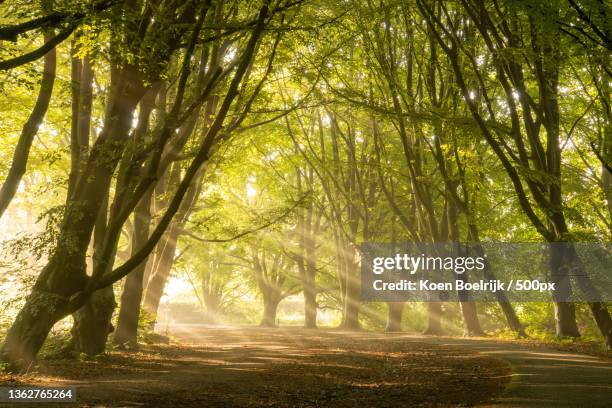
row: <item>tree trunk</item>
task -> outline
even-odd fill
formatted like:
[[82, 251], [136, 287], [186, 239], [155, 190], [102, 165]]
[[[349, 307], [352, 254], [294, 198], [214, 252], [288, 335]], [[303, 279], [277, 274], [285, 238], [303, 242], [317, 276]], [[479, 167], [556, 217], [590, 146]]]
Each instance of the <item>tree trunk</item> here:
[[504, 314], [506, 318], [509, 328], [516, 333], [518, 337], [523, 338], [527, 337], [524, 328], [520, 322], [515, 310], [511, 303], [506, 299], [500, 300], [498, 295], [498, 303]]
[[403, 310], [405, 306], [405, 302], [387, 302], [387, 321], [385, 329], [386, 332], [398, 332], [402, 331], [402, 320]]
[[304, 327], [312, 329], [317, 327], [317, 312], [316, 289], [312, 277], [307, 277], [306, 283], [304, 286], [304, 302], [305, 314]]
[[317, 297], [316, 280], [316, 271], [315, 248], [312, 233], [310, 233], [305, 243], [306, 243], [305, 253], [306, 255], [306, 262], [304, 274], [304, 283], [303, 281], [304, 297], [305, 319], [304, 326], [306, 328], [317, 328], [317, 306], [318, 308], [316, 297]]
[[[138, 349], [137, 336], [138, 326], [143, 289], [143, 279], [148, 260], [146, 260], [127, 275], [121, 298], [121, 303], [117, 325], [113, 341], [117, 345], [131, 349]], [[146, 194], [143, 196], [135, 210], [134, 217], [134, 229], [132, 247], [132, 256], [139, 251], [148, 239], [151, 220], [150, 208], [154, 189], [153, 185]]]
[[358, 281], [355, 277], [350, 275], [352, 272], [348, 271], [349, 276], [347, 280], [346, 294], [344, 301], [344, 318], [342, 324], [342, 328], [350, 330], [359, 330], [360, 328], [359, 318], [360, 304], [360, 286]]
[[[85, 353], [91, 357], [103, 352], [108, 336], [114, 329], [111, 322], [112, 315], [116, 306], [113, 288], [110, 286], [94, 292], [91, 299], [78, 311], [74, 315], [74, 321], [72, 345], [76, 354]], [[68, 201], [72, 196], [71, 192], [81, 174], [89, 143], [89, 128], [91, 108], [91, 92], [93, 76], [87, 57], [81, 64], [77, 64], [82, 70], [80, 86], [76, 100], [78, 107], [76, 111], [78, 118], [73, 123], [73, 133], [71, 137], [72, 166], [71, 177], [72, 181], [69, 185]], [[101, 259], [107, 233], [108, 197], [108, 192], [104, 199], [94, 227], [94, 250], [93, 261], [95, 270]], [[140, 103], [138, 123], [134, 133], [134, 140], [143, 140], [147, 131], [149, 116], [151, 112], [157, 88], [150, 90]], [[120, 175], [117, 180], [116, 191], [127, 189], [129, 181], [124, 164], [131, 161], [124, 157], [119, 169]], [[117, 212], [122, 203], [123, 195], [116, 195], [112, 207], [111, 217]], [[113, 261], [115, 257], [119, 237], [115, 238], [113, 255], [109, 258], [108, 271], [112, 268]]]
[[1, 360], [8, 364], [8, 369], [14, 372], [27, 373], [33, 364], [38, 353], [54, 324], [67, 315], [62, 310], [66, 300], [54, 294], [33, 289], [8, 332], [0, 353]]
[[171, 271], [176, 249], [176, 244], [178, 237], [178, 228], [173, 224], [166, 233], [166, 238], [161, 244], [158, 249], [158, 256], [159, 260], [156, 266], [152, 271], [152, 275], [147, 285], [144, 302], [144, 310], [153, 316], [156, 316], [165, 285]]
[[580, 333], [576, 323], [575, 306], [573, 302], [554, 302], [555, 329], [557, 337], [579, 337]]
[[[573, 274], [576, 279], [578, 288], [591, 299], [602, 299], [598, 289], [594, 285], [584, 267], [575, 247], [574, 243], [567, 243], [563, 247], [563, 252], [568, 259], [572, 262], [572, 266]], [[604, 339], [607, 349], [612, 349], [612, 321], [606, 304], [599, 301], [590, 301], [588, 304], [594, 319]], [[577, 267], [575, 270], [573, 267]]]
[[426, 328], [422, 334], [429, 335], [443, 335], [444, 333], [441, 326], [442, 304], [441, 302], [427, 302], [427, 324]]
[[[77, 356], [84, 352], [89, 358], [104, 352], [108, 335], [113, 329], [111, 318], [116, 305], [112, 286], [100, 290], [93, 293], [91, 299], [80, 309], [73, 313], [74, 322], [71, 331], [72, 338], [65, 350], [72, 352]], [[92, 97], [92, 91], [93, 73], [87, 56], [82, 62], [73, 56], [72, 69], [73, 95], [71, 141], [71, 170], [67, 195], [67, 205], [71, 199], [76, 183], [82, 172], [89, 146], [89, 132]], [[95, 223], [93, 235], [93, 245], [92, 270], [98, 266], [99, 256], [102, 250], [106, 229], [108, 206], [108, 192], [102, 200], [102, 204]]]
[[[469, 300], [469, 295], [467, 291], [458, 291], [459, 302], [463, 320], [463, 337], [480, 336], [484, 336], [485, 334], [480, 325], [477, 313], [476, 303]], [[455, 276], [456, 280], [467, 281], [468, 277], [467, 273]]]
[[344, 284], [340, 287], [344, 290], [343, 303], [343, 319], [341, 325], [342, 328], [350, 330], [360, 330], [360, 325], [359, 321], [361, 286], [360, 288], [359, 267], [355, 259], [355, 251], [348, 245], [343, 243], [343, 239], [339, 241], [344, 249], [340, 249], [340, 257], [339, 261], [343, 266], [342, 270], [344, 277]]
[[[470, 300], [469, 291], [463, 290], [458, 290], [457, 293], [463, 320], [463, 337], [478, 336], [484, 336], [484, 332], [481, 328], [478, 318], [476, 304]], [[455, 250], [455, 255], [466, 256], [466, 246], [459, 244], [459, 232], [458, 217], [459, 209], [458, 200], [452, 198], [452, 191], [447, 206], [448, 228], [449, 239]], [[466, 272], [462, 274], [455, 274], [455, 281], [469, 282], [469, 274]], [[447, 189], [451, 189], [455, 192], [458, 184], [446, 181]]]
[[105, 351], [107, 338], [112, 331], [111, 318], [116, 306], [114, 291], [112, 286], [108, 286], [93, 293], [89, 301], [83, 307], [73, 314], [74, 322], [71, 332], [74, 352], [78, 354], [83, 353], [90, 357], [103, 353]]
[[[510, 329], [516, 333], [519, 338], [527, 337], [523, 327], [514, 308], [508, 299], [504, 291], [496, 291], [494, 295], [505, 316]], [[469, 241], [473, 242], [471, 249], [476, 251], [476, 254], [480, 257], [485, 258], [485, 268], [483, 272], [486, 279], [490, 280], [495, 279], [495, 275], [491, 268], [491, 266], [486, 260], [486, 254], [484, 248], [482, 247], [479, 235], [479, 230], [475, 224], [468, 222], [469, 235], [468, 236]]]
[[612, 324], [609, 312], [606, 304], [599, 302], [590, 302], [589, 307], [598, 327], [603, 335], [607, 350], [612, 350]]
[[[111, 321], [112, 315], [116, 306], [114, 291], [112, 285], [92, 293], [92, 296], [82, 308], [73, 313], [73, 318], [74, 322], [71, 330], [72, 338], [69, 347], [74, 354], [78, 356], [81, 353], [85, 353], [88, 357], [93, 357], [105, 351], [108, 335], [114, 330]], [[102, 251], [106, 229], [108, 205], [108, 194], [106, 194], [95, 224], [93, 236], [93, 268], [97, 268], [99, 260], [99, 255]]]
[[[20, 181], [25, 173], [30, 150], [34, 138], [42, 122], [47, 111], [52, 94], [56, 72], [56, 52], [54, 48], [44, 55], [44, 61], [43, 72], [38, 96], [33, 109], [24, 126], [21, 133], [16, 147], [8, 174], [0, 190], [0, 219], [10, 203], [18, 189]], [[54, 36], [51, 34], [45, 34], [45, 41], [48, 41]]]
[[[602, 156], [604, 163], [602, 163], [602, 180], [605, 199], [607, 206], [608, 215], [612, 220], [612, 173], [609, 169], [609, 166], [612, 166], [612, 126], [609, 125], [605, 127], [603, 141]], [[607, 81], [602, 81], [606, 83], [604, 90], [609, 88], [607, 85]], [[610, 228], [610, 232], [612, 235], [612, 225]]]
[[[566, 246], [562, 243], [552, 243], [549, 248], [551, 276], [551, 280], [555, 283], [555, 296], [559, 293], [563, 296], [570, 296], [572, 292], [570, 278], [569, 280], [568, 272], [571, 261], [568, 256], [570, 254], [566, 250]], [[575, 306], [573, 303], [557, 299], [554, 295], [554, 310], [556, 337], [579, 337], [580, 333], [576, 321]]]
[[205, 309], [204, 321], [207, 323], [213, 324], [217, 322], [217, 317], [219, 312], [219, 308], [221, 303], [221, 297], [218, 293], [206, 292], [205, 293], [203, 289], [204, 294], [203, 298]]
[[260, 325], [262, 327], [276, 327], [276, 319], [277, 311], [280, 300], [277, 296], [269, 295], [271, 296], [264, 296], [264, 310], [262, 319]]
[[556, 299], [554, 295], [556, 295], [560, 292], [563, 296], [570, 296], [572, 292], [571, 283], [567, 272], [571, 262], [567, 257], [566, 245], [559, 243], [551, 243], [549, 252], [550, 258], [551, 279], [555, 284], [555, 291], [553, 296], [555, 315], [555, 332], [558, 337], [580, 337], [580, 333], [576, 319], [576, 306], [573, 302], [560, 301]]
[[480, 336], [486, 336], [480, 325], [477, 315], [477, 307], [475, 302], [471, 301], [464, 302], [460, 302], [460, 305], [463, 318], [463, 337]]

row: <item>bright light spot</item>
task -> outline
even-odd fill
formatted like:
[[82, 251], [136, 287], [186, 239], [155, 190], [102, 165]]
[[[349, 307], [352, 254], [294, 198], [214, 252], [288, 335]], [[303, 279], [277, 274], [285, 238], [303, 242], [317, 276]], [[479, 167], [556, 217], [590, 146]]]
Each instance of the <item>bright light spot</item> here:
[[236, 55], [237, 52], [235, 48], [230, 48], [224, 56], [223, 60], [224, 60], [225, 63], [228, 63], [232, 61]]
[[166, 285], [164, 291], [164, 295], [171, 298], [185, 292], [189, 292], [193, 291], [193, 290], [190, 284], [184, 280], [177, 277], [171, 277]]
[[256, 179], [255, 176], [250, 176], [247, 181], [246, 188], [246, 194], [248, 199], [255, 197], [257, 193], [257, 190], [255, 186]]
[[321, 120], [324, 126], [329, 126], [331, 122], [331, 118], [327, 115], [324, 115]]
[[476, 96], [476, 95], [475, 91], [470, 91], [469, 94], [469, 98], [472, 100], [474, 100]]
[[256, 196], [257, 194], [257, 189], [251, 185], [249, 184], [247, 187], [247, 197], [252, 198]]

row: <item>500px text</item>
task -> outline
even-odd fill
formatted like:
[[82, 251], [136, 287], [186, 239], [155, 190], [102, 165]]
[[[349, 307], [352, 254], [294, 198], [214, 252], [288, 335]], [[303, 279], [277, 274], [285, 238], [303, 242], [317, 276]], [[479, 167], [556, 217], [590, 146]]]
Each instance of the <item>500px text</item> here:
[[402, 280], [397, 282], [385, 282], [381, 280], [375, 280], [373, 283], [374, 290], [379, 291], [465, 291], [485, 291], [494, 293], [498, 291], [508, 291], [512, 290], [521, 291], [535, 291], [542, 292], [555, 290], [555, 283], [547, 282], [542, 282], [538, 280], [512, 280], [507, 283], [499, 280], [492, 280], [486, 281], [482, 280], [475, 282], [466, 282], [459, 280], [452, 282], [434, 282], [424, 279], [417, 281]]

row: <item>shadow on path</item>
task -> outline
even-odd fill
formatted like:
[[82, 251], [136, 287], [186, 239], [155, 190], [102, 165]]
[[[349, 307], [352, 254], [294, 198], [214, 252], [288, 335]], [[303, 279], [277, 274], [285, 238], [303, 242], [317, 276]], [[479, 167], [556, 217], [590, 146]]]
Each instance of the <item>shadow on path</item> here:
[[506, 392], [492, 406], [501, 407], [584, 407], [589, 408], [612, 407], [612, 364], [599, 358], [575, 353], [529, 347], [523, 345], [483, 339], [431, 338], [414, 335], [404, 337], [420, 342], [426, 341], [434, 344], [459, 346], [500, 358], [508, 362], [513, 368], [512, 380]]

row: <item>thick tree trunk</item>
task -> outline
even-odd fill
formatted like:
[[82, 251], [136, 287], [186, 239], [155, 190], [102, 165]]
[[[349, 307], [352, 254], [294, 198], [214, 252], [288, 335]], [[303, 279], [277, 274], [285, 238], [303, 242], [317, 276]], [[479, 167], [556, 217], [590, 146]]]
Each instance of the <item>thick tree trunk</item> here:
[[358, 280], [353, 276], [349, 276], [347, 282], [346, 293], [344, 301], [344, 308], [342, 328], [350, 330], [359, 330], [360, 328], [359, 318], [360, 306], [360, 286]]
[[275, 296], [271, 295], [269, 296], [264, 296], [264, 309], [262, 319], [260, 325], [262, 327], [275, 327], [277, 326], [276, 322], [276, 318], [278, 306], [281, 300]]
[[484, 336], [485, 334], [480, 325], [477, 315], [477, 307], [475, 302], [471, 301], [467, 301], [463, 302], [460, 302], [460, 305], [463, 318], [463, 337], [480, 336]]
[[596, 323], [602, 334], [603, 335], [607, 350], [612, 350], [612, 321], [607, 307], [605, 303], [599, 302], [590, 302], [589, 307]]
[[385, 331], [390, 332], [398, 332], [402, 331], [402, 320], [403, 310], [405, 306], [405, 302], [387, 302], [387, 321]]
[[138, 346], [137, 337], [140, 312], [140, 300], [142, 292], [142, 278], [144, 269], [139, 267], [128, 275], [126, 279], [121, 298], [121, 305], [119, 314], [119, 318], [113, 339], [113, 343], [125, 349], [132, 350], [137, 350]]
[[443, 335], [444, 333], [441, 326], [442, 306], [442, 302], [427, 302], [427, 325], [422, 334], [429, 335]]
[[[480, 325], [479, 319], [478, 319], [476, 303], [469, 300], [469, 295], [467, 291], [458, 291], [459, 302], [463, 320], [463, 337], [480, 336], [484, 336], [485, 334]], [[467, 281], [468, 277], [467, 272], [456, 276], [456, 280]]]
[[[556, 289], [555, 294], [559, 293], [563, 296], [571, 296], [572, 290], [568, 272], [571, 262], [566, 246], [561, 243], [552, 243], [550, 246], [550, 259], [551, 279], [555, 284]], [[575, 304], [554, 298], [554, 306], [555, 328], [557, 337], [579, 337], [580, 333], [576, 321]]]
[[[117, 345], [131, 349], [138, 349], [137, 336], [138, 326], [143, 289], [143, 278], [148, 261], [144, 261], [129, 274], [127, 275], [121, 298], [121, 303], [117, 325], [114, 336], [113, 341]], [[153, 192], [153, 186], [149, 191], [144, 195], [135, 210], [134, 219], [134, 233], [132, 239], [132, 256], [139, 251], [148, 239], [151, 220], [150, 210]]]
[[27, 373], [32, 366], [38, 353], [54, 324], [67, 315], [62, 310], [65, 305], [66, 299], [54, 294], [33, 289], [8, 332], [0, 353], [0, 357], [3, 362], [8, 364], [8, 368], [12, 371], [20, 373]]
[[108, 286], [93, 293], [89, 301], [83, 307], [73, 314], [74, 322], [71, 332], [74, 351], [78, 354], [83, 353], [91, 357], [105, 352], [107, 337], [112, 331], [111, 317], [116, 306], [114, 292], [112, 286]]
[[564, 337], [579, 337], [580, 333], [576, 323], [575, 305], [571, 302], [554, 302], [554, 308], [555, 326], [556, 336], [561, 338]]

